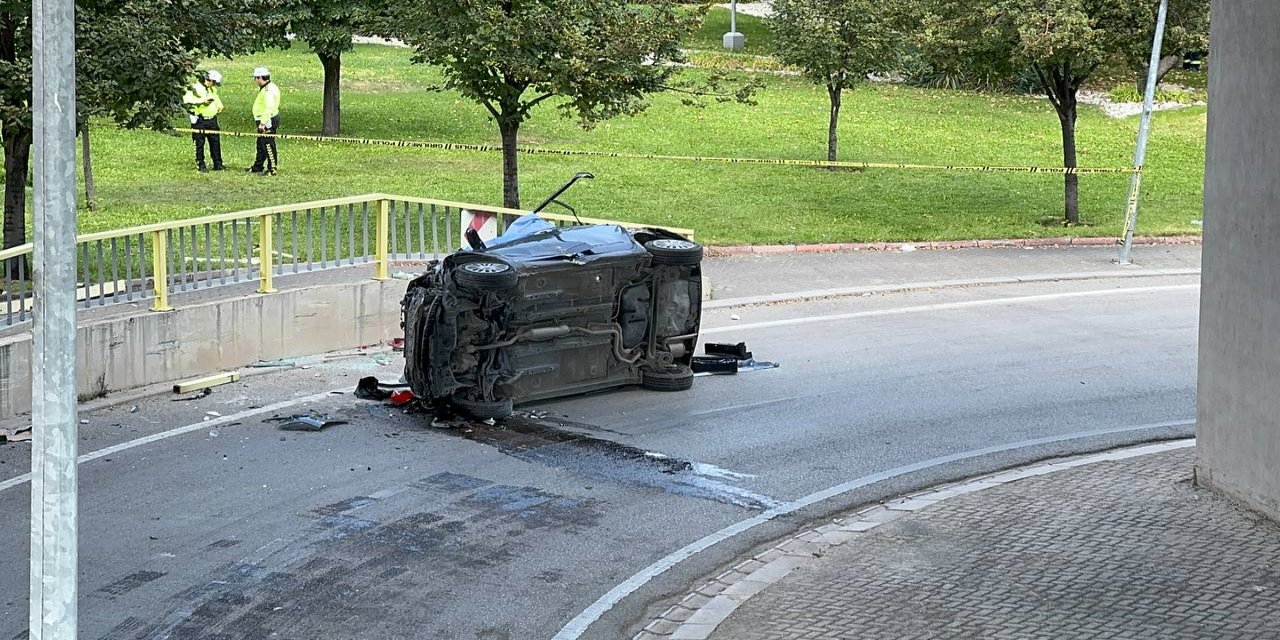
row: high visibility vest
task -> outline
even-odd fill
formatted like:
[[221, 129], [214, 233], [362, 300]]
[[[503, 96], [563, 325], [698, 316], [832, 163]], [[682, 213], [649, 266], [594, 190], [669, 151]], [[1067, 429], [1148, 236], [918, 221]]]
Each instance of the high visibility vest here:
[[272, 118], [279, 115], [281, 98], [280, 90], [274, 82], [269, 82], [260, 88], [253, 105], [253, 115], [255, 122], [270, 126]]
[[[206, 87], [203, 82], [198, 81], [189, 87], [187, 92], [184, 96], [183, 101], [190, 113], [208, 119], [215, 117], [223, 110], [224, 106], [217, 92], [216, 88]], [[213, 98], [211, 102], [206, 102], [209, 98]]]

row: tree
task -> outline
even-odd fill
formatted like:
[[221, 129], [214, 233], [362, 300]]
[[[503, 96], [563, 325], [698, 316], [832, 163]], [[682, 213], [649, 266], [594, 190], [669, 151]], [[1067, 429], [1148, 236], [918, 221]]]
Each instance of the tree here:
[[[269, 0], [82, 0], [76, 2], [77, 74], [77, 119], [83, 124], [89, 116], [107, 116], [121, 126], [167, 128], [174, 113], [181, 111], [181, 97], [200, 59], [250, 50], [265, 45], [263, 24], [271, 16]], [[0, 135], [4, 142], [5, 176], [3, 247], [8, 248], [26, 243], [25, 217], [26, 195], [32, 140], [31, 0], [0, 0]]]
[[786, 63], [802, 69], [809, 79], [826, 87], [830, 106], [827, 150], [828, 160], [837, 161], [838, 125], [844, 91], [853, 89], [871, 73], [893, 69], [899, 42], [899, 33], [893, 14], [887, 10], [885, 0], [777, 0], [774, 4], [773, 27], [778, 53]]
[[503, 150], [504, 206], [519, 208], [518, 139], [520, 128], [537, 106], [556, 98], [565, 116], [577, 117], [584, 126], [619, 115], [634, 114], [646, 108], [648, 94], [673, 89], [701, 95], [714, 94], [719, 99], [748, 100], [756, 85], [744, 86], [731, 96], [720, 91], [714, 79], [700, 89], [674, 86], [675, 63], [683, 61], [680, 39], [695, 28], [701, 15], [683, 10], [672, 0], [653, 0], [642, 7], [622, 0], [435, 0], [428, 2], [397, 3], [383, 33], [403, 39], [415, 49], [414, 62], [440, 65], [444, 74], [444, 86], [483, 106], [497, 123]]
[[[1182, 64], [1184, 53], [1206, 51], [1209, 46], [1209, 0], [1170, 0], [1162, 57], [1157, 68], [1157, 86], [1171, 72]], [[1155, 13], [1159, 5], [1153, 5], [1150, 18], [1145, 25], [1139, 25], [1142, 30], [1142, 37], [1134, 41], [1132, 47], [1125, 53], [1126, 61], [1135, 74], [1137, 90], [1141, 94], [1145, 93], [1148, 76], [1148, 70], [1156, 20]]]
[[307, 43], [320, 60], [324, 74], [322, 134], [326, 136], [337, 136], [341, 130], [341, 59], [343, 54], [353, 48], [353, 35], [368, 31], [381, 10], [382, 0], [287, 0], [283, 8], [289, 30]]
[[[1064, 163], [1069, 168], [1077, 167], [1076, 133], [1079, 89], [1101, 65], [1122, 56], [1132, 56], [1145, 46], [1148, 57], [1159, 0], [993, 0], [985, 3], [966, 0], [915, 0], [910, 4], [913, 10], [915, 42], [934, 67], [953, 71], [979, 69], [996, 76], [1015, 77], [1029, 67], [1059, 117]], [[1079, 224], [1079, 177], [1070, 173], [1065, 175], [1065, 219], [1068, 224]]]

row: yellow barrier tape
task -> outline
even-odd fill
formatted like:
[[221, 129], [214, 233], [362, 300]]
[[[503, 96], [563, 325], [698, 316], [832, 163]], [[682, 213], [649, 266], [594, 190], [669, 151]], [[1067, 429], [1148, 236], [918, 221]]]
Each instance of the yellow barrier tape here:
[[[827, 168], [925, 170], [1004, 173], [1033, 173], [1079, 175], [1102, 174], [1133, 174], [1137, 168], [1079, 167], [1074, 168], [1056, 167], [1034, 167], [941, 165], [858, 162], [700, 156], [688, 156], [618, 152], [519, 147], [518, 153], [528, 155], [582, 156], [623, 159], [739, 164], [772, 165]], [[502, 147], [492, 145], [339, 137], [328, 137], [292, 134], [263, 134], [233, 131], [220, 131], [219, 135], [237, 137], [257, 137], [264, 136], [287, 140], [431, 149], [447, 151], [502, 152]], [[174, 128], [179, 133], [210, 133], [207, 131], [182, 128]]]

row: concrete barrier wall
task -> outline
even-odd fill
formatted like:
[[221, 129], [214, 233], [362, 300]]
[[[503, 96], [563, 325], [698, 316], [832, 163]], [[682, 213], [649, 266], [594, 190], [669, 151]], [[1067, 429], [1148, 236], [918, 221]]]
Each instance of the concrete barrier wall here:
[[[304, 356], [377, 343], [400, 336], [400, 305], [407, 283], [401, 280], [377, 281], [367, 280], [286, 290], [270, 295], [251, 295], [196, 304], [165, 313], [143, 311], [124, 317], [86, 322], [79, 327], [79, 394], [85, 397], [185, 379], [238, 368], [257, 361]], [[0, 420], [31, 411], [31, 335], [27, 333], [0, 340]]]

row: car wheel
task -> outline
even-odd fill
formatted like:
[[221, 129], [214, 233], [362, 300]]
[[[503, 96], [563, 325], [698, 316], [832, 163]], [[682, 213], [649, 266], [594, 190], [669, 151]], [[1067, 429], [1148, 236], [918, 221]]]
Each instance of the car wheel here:
[[658, 370], [642, 370], [642, 388], [656, 391], [669, 392], [684, 391], [689, 389], [693, 386], [694, 376], [692, 369], [684, 365], [671, 365]]
[[476, 291], [487, 292], [496, 292], [505, 291], [515, 287], [518, 281], [519, 276], [513, 267], [505, 263], [493, 261], [478, 261], [461, 264], [454, 272], [454, 279], [459, 285]]
[[460, 395], [452, 397], [452, 403], [460, 412], [469, 417], [480, 420], [501, 419], [508, 417], [513, 413], [513, 401], [509, 399], [490, 402], [472, 400]]
[[653, 257], [654, 264], [660, 265], [681, 266], [698, 265], [703, 259], [703, 247], [691, 241], [677, 238], [659, 238], [648, 242], [644, 245], [646, 249]]

